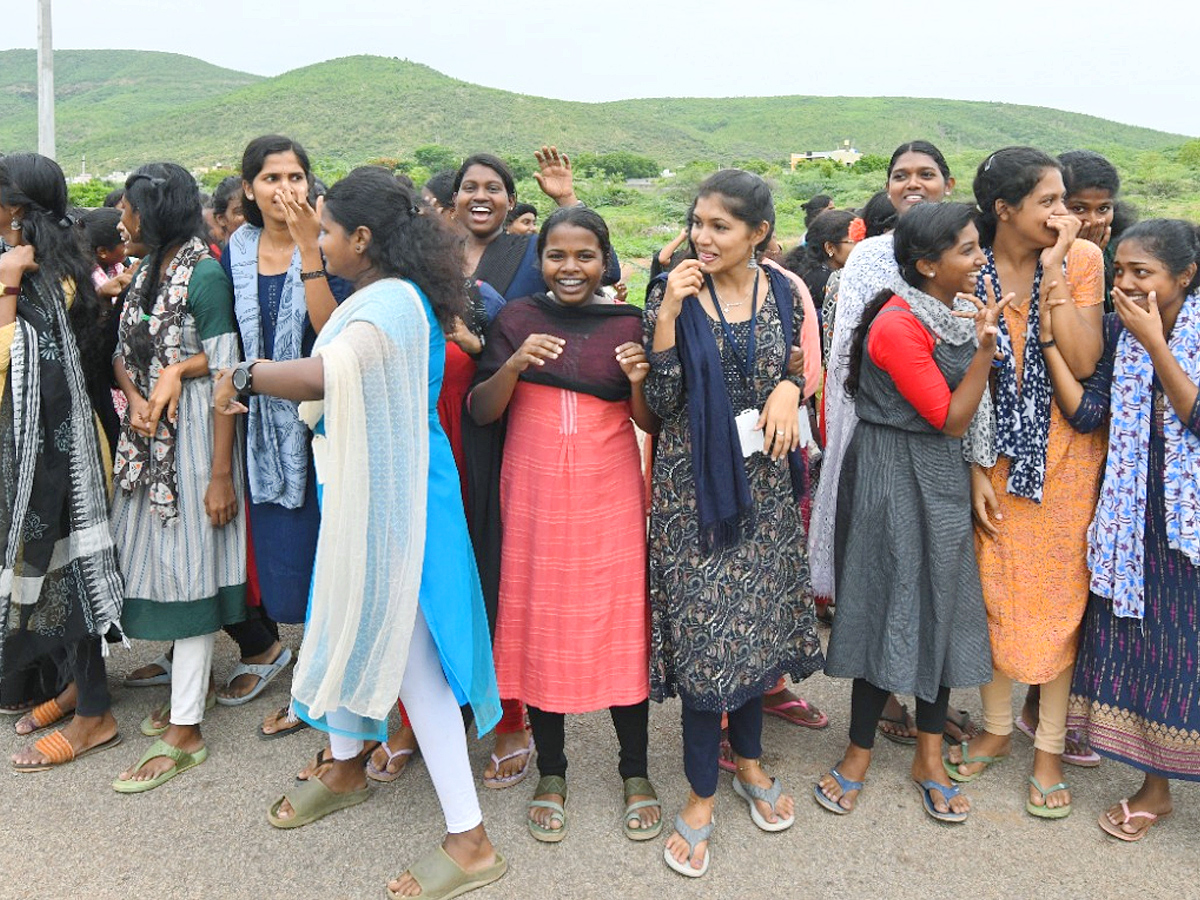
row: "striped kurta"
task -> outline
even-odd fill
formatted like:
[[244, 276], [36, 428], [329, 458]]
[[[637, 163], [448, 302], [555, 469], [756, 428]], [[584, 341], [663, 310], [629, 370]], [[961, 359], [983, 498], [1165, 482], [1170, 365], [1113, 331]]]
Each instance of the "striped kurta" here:
[[[172, 640], [207, 634], [245, 618], [246, 551], [242, 450], [235, 444], [232, 473], [239, 513], [227, 526], [212, 527], [203, 504], [212, 471], [213, 391], [211, 378], [185, 379], [178, 408], [176, 443], [178, 518], [168, 525], [152, 511], [148, 489], [140, 486], [131, 491], [116, 489], [111, 522], [126, 583], [126, 597], [122, 622], [129, 637], [156, 640]], [[181, 350], [188, 356], [205, 352], [211, 373], [237, 365], [240, 352], [230, 284], [217, 262], [205, 259], [196, 265], [189, 287]]]

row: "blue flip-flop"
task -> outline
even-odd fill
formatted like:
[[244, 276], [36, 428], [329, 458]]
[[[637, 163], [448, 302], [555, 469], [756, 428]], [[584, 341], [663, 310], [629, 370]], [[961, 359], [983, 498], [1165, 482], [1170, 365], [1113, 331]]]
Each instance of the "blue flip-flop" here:
[[[825, 795], [818, 782], [814, 787], [813, 795], [818, 804], [827, 810], [838, 815], [846, 815], [854, 811], [852, 809], [848, 809], [841, 805], [839, 801], [832, 800]], [[842, 775], [835, 766], [828, 773], [836, 780], [844, 795], [851, 790], [861, 792], [866, 782], [849, 780]], [[856, 799], [855, 809], [858, 804]]]
[[962, 791], [957, 785], [945, 785], [931, 779], [921, 782], [913, 782], [921, 795], [925, 813], [939, 822], [950, 823], [964, 823], [968, 817], [968, 812], [957, 813], [950, 811], [942, 812], [937, 809], [932, 799], [931, 792], [935, 790], [942, 794], [947, 804]]

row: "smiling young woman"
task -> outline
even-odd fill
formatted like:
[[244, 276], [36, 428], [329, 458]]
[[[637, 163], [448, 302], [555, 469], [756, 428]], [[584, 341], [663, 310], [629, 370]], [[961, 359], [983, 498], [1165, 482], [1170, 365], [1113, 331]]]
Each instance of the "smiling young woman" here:
[[797, 499], [799, 412], [804, 377], [787, 374], [789, 349], [803, 324], [799, 296], [781, 273], [751, 265], [769, 241], [774, 227], [774, 206], [768, 186], [760, 177], [738, 170], [723, 170], [702, 183], [688, 220], [696, 258], [684, 261], [650, 291], [644, 316], [644, 342], [652, 348], [645, 390], [649, 407], [663, 422], [653, 466], [649, 547], [652, 624], [651, 698], [678, 696], [683, 700], [684, 765], [692, 791], [663, 853], [667, 866], [684, 875], [698, 877], [707, 870], [719, 765], [722, 713], [727, 712], [736, 792], [749, 803], [752, 818], [762, 830], [781, 831], [794, 823], [792, 798], [760, 768], [763, 695], [784, 673], [799, 681], [822, 668]]
[[1053, 332], [1043, 327], [1042, 340], [1057, 402], [1075, 429], [1108, 431], [1109, 451], [1098, 505], [1089, 537], [1091, 587], [1071, 692], [1068, 721], [1096, 751], [1145, 772], [1142, 788], [1100, 815], [1101, 829], [1124, 842], [1140, 840], [1152, 825], [1172, 810], [1169, 779], [1200, 780], [1200, 706], [1195, 701], [1195, 649], [1200, 638], [1200, 546], [1193, 526], [1200, 511], [1200, 345], [1200, 233], [1188, 222], [1158, 219], [1129, 228], [1116, 247], [1114, 297], [1117, 309], [1104, 320], [1105, 350], [1093, 376], [1080, 386], [1056, 349]]
[[995, 372], [997, 464], [974, 467], [972, 478], [979, 564], [987, 610], [994, 671], [992, 681], [981, 689], [986, 729], [973, 740], [951, 749], [947, 768], [957, 781], [972, 780], [1011, 750], [1013, 681], [1042, 686], [1027, 811], [1040, 818], [1062, 818], [1070, 812], [1070, 795], [1063, 778], [1067, 698], [1088, 588], [1086, 538], [1104, 454], [1103, 436], [1076, 433], [1053, 402], [1039, 330], [1041, 315], [1052, 316], [1056, 350], [1078, 378], [1092, 374], [1103, 345], [1099, 328], [1104, 286], [1101, 252], [1094, 244], [1077, 239], [1081, 221], [1068, 213], [1059, 162], [1034, 148], [1014, 147], [993, 152], [979, 167], [974, 184], [985, 262], [976, 291], [979, 298], [1015, 294], [1000, 320], [999, 358]]

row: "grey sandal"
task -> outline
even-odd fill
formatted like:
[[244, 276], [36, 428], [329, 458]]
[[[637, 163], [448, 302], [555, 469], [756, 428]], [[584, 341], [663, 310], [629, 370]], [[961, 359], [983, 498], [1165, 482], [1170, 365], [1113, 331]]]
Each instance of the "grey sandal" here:
[[709, 841], [715, 826], [715, 818], [705, 825], [697, 829], [692, 828], [683, 820], [681, 815], [677, 815], [674, 824], [675, 831], [687, 842], [689, 848], [688, 861], [681, 863], [675, 859], [668, 848], [664, 847], [664, 859], [669, 868], [686, 877], [698, 878], [706, 874], [709, 867], [711, 855], [710, 849], [706, 847], [700, 868], [696, 869], [691, 864], [691, 860], [695, 853], [696, 846], [702, 842]]

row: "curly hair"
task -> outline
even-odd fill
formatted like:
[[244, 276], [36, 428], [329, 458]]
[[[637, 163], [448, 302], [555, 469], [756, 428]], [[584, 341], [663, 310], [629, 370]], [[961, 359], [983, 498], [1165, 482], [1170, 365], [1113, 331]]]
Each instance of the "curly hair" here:
[[367, 260], [384, 276], [408, 279], [416, 284], [428, 298], [441, 327], [448, 329], [456, 318], [465, 316], [466, 300], [461, 241], [436, 216], [423, 214], [414, 191], [398, 182], [389, 171], [380, 167], [368, 166], [355, 169], [329, 189], [324, 201], [327, 213], [348, 233], [365, 226], [372, 234], [366, 252]]

